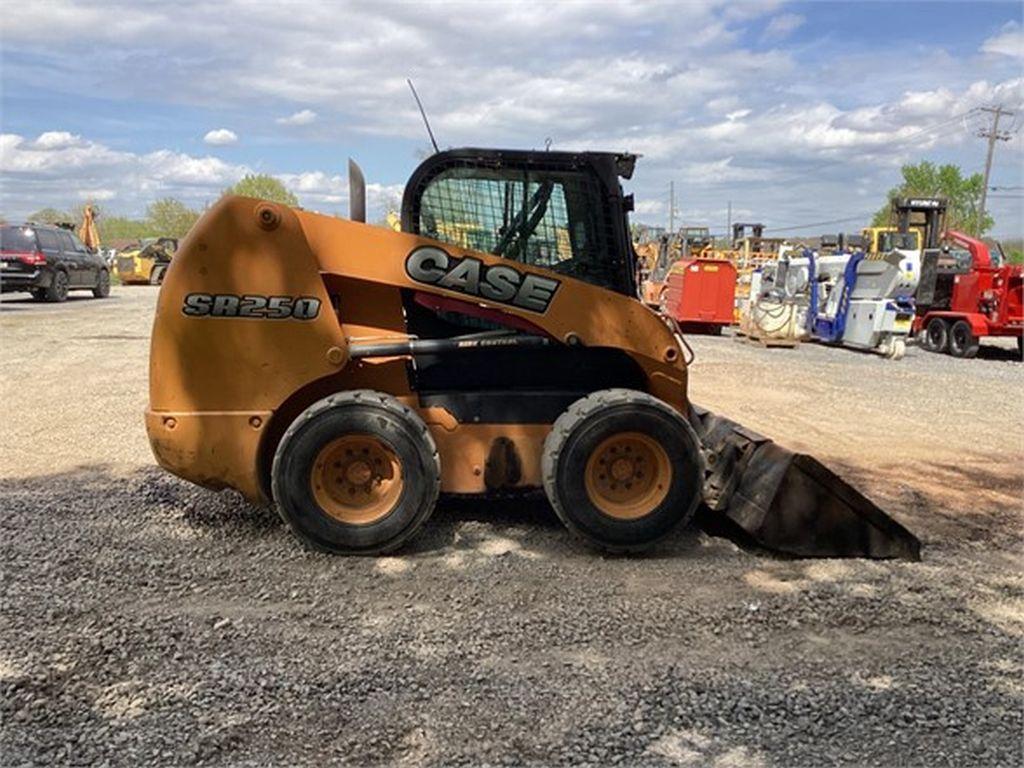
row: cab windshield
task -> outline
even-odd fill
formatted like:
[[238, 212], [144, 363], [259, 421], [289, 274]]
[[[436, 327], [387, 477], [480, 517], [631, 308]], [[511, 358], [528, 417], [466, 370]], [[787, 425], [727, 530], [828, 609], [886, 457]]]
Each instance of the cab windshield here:
[[422, 192], [419, 210], [419, 233], [467, 249], [478, 250], [547, 269], [619, 291], [623, 271], [618, 256], [612, 227], [598, 180], [589, 174], [570, 170], [498, 169], [471, 166], [446, 169], [433, 178]]
[[918, 241], [918, 232], [912, 232], [902, 233], [896, 232], [882, 232], [879, 236], [879, 252], [886, 253], [896, 250], [918, 250], [920, 247]]

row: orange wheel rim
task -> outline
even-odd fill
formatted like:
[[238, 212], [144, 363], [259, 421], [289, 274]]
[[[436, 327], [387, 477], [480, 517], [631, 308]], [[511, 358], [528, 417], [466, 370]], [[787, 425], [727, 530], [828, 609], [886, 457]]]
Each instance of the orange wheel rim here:
[[600, 443], [590, 455], [585, 470], [585, 488], [589, 499], [600, 512], [615, 519], [630, 520], [641, 518], [657, 509], [667, 496], [672, 480], [673, 470], [667, 453], [659, 443], [647, 435], [635, 431], [611, 436]]
[[322, 448], [315, 459], [311, 474], [311, 487], [316, 502], [331, 517], [344, 523], [355, 525], [364, 525], [374, 523], [390, 514], [397, 503], [404, 485], [399, 458], [392, 448], [374, 436], [353, 434], [334, 439]]

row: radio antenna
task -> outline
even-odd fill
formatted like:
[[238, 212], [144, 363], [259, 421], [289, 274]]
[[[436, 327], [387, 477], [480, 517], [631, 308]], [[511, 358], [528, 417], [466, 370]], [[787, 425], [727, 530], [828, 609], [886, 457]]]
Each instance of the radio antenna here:
[[421, 101], [411, 79], [407, 77], [407, 82], [410, 88], [419, 110], [435, 152], [436, 154], [440, 151]]

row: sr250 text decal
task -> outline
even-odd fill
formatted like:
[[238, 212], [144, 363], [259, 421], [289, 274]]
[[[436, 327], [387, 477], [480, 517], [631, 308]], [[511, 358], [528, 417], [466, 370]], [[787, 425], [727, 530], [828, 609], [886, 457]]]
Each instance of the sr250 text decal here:
[[195, 317], [277, 319], [313, 320], [319, 315], [321, 301], [314, 297], [271, 296], [193, 293], [185, 296], [182, 312], [187, 316]]

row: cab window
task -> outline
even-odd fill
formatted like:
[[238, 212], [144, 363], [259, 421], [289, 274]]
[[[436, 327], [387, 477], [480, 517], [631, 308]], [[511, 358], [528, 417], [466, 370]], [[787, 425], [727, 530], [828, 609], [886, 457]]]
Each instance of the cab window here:
[[608, 220], [600, 181], [588, 174], [570, 171], [546, 171], [468, 167], [453, 167], [435, 176], [422, 192], [419, 209], [419, 230], [421, 234], [466, 249], [481, 251], [545, 268], [617, 291], [623, 271], [616, 252], [612, 223]]

